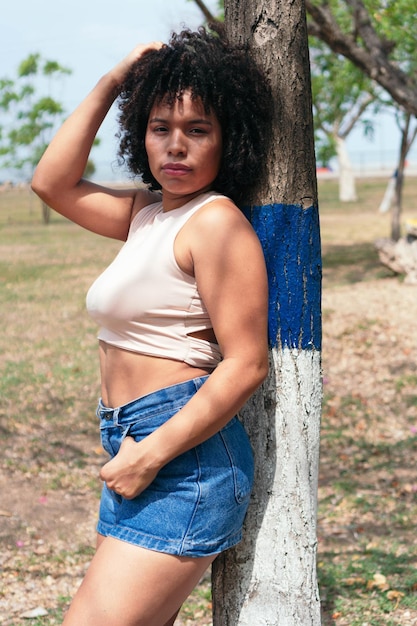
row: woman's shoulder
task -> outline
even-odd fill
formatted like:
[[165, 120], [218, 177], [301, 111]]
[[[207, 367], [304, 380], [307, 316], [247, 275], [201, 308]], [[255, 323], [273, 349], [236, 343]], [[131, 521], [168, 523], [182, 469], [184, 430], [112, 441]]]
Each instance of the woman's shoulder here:
[[247, 219], [239, 207], [229, 197], [219, 194], [213, 194], [193, 216], [194, 225], [201, 229], [232, 228], [239, 224], [249, 224]]
[[243, 248], [250, 250], [255, 240], [257, 246], [259, 242], [252, 226], [239, 207], [228, 197], [223, 196], [214, 198], [202, 206], [188, 221], [186, 227], [182, 229], [180, 243], [188, 246], [192, 256], [195, 261], [199, 258], [204, 258], [205, 263], [209, 258], [211, 262], [218, 257], [223, 259], [237, 247], [240, 251]]
[[136, 193], [132, 209], [131, 218], [131, 223], [136, 216], [136, 215], [144, 209], [150, 206], [155, 205], [160, 203], [162, 198], [161, 193], [151, 191], [145, 188], [141, 189], [138, 189]]

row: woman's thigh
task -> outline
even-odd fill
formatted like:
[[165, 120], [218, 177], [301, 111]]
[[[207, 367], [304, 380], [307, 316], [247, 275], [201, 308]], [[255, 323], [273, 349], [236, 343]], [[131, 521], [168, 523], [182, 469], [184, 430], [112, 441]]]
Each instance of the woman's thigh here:
[[184, 601], [199, 581], [207, 568], [215, 557], [211, 556], [199, 558], [181, 557], [148, 550], [111, 537], [102, 540], [83, 581], [64, 620], [63, 626], [164, 626], [176, 613]]

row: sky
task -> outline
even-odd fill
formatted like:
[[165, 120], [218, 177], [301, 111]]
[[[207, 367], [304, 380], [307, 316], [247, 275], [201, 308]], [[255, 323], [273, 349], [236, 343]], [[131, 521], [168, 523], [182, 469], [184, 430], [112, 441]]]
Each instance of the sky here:
[[[51, 94], [62, 103], [69, 114], [90, 90], [101, 76], [120, 60], [137, 44], [155, 40], [167, 41], [170, 33], [185, 25], [194, 28], [203, 22], [203, 16], [194, 2], [187, 0], [122, 0], [116, 4], [114, 0], [73, 0], [69, 3], [61, 3], [56, 0], [16, 0], [3, 3], [1, 12], [0, 33], [0, 77], [13, 77], [20, 62], [30, 54], [39, 52], [43, 58], [56, 61], [72, 70], [72, 74], [59, 83], [59, 91]], [[370, 141], [364, 138], [360, 128], [354, 130], [348, 141], [348, 150], [354, 165], [361, 170], [370, 167], [383, 168], [390, 172], [395, 165], [399, 144], [399, 134], [391, 117], [376, 118], [374, 140]], [[92, 156], [97, 168], [95, 178], [104, 181], [115, 181], [126, 176], [116, 165], [117, 142], [115, 136], [117, 131], [116, 108], [112, 108], [99, 133], [101, 145], [93, 150]], [[218, 0], [206, 0], [207, 5], [215, 14]], [[409, 158], [417, 164], [417, 148]]]
[[[59, 91], [51, 95], [64, 104], [66, 112], [70, 113], [90, 91], [98, 79], [133, 49], [137, 44], [157, 40], [167, 41], [171, 32], [185, 26], [196, 29], [203, 21], [203, 15], [194, 2], [186, 0], [119, 0], [73, 0], [69, 3], [55, 0], [14, 0], [2, 4], [0, 27], [0, 77], [15, 77], [18, 64], [31, 53], [40, 53], [43, 58], [56, 61], [72, 70], [72, 74], [59, 83]], [[93, 149], [92, 156], [97, 168], [96, 178], [109, 181], [119, 179], [123, 172], [115, 166], [117, 144], [114, 136], [117, 130], [115, 106], [99, 132], [100, 146]], [[217, 0], [207, 0], [206, 4], [215, 13]]]

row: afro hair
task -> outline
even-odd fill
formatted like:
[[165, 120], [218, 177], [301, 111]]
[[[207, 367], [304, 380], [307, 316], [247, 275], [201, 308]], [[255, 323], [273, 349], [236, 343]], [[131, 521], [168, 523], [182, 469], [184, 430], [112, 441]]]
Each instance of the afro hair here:
[[193, 99], [200, 99], [206, 111], [214, 112], [221, 126], [223, 150], [220, 168], [218, 175], [212, 186], [217, 192], [225, 194], [237, 203], [241, 202], [259, 176], [265, 156], [270, 130], [272, 99], [268, 82], [250, 54], [247, 46], [231, 44], [226, 40], [223, 30], [217, 27], [217, 32], [211, 32], [202, 27], [197, 32], [186, 30], [171, 36], [169, 43], [156, 50], [150, 50], [133, 65], [122, 86], [119, 98], [119, 114], [120, 136], [119, 155], [133, 175], [138, 175], [153, 191], [162, 188], [151, 173], [145, 148], [145, 136], [150, 112], [154, 104], [159, 104], [162, 100], [172, 103], [188, 91]]

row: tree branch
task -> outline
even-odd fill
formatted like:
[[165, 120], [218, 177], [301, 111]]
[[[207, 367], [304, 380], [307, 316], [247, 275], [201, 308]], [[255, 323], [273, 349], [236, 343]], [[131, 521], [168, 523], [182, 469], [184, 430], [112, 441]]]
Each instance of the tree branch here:
[[343, 132], [339, 132], [339, 136], [343, 139], [347, 139], [346, 138], [352, 130], [355, 125], [370, 104], [376, 100], [376, 96], [370, 93], [369, 92], [359, 103], [357, 109], [352, 113], [350, 118], [348, 122], [346, 122]]
[[369, 14], [361, 0], [345, 0], [346, 4], [352, 8], [352, 13], [355, 25], [355, 29], [357, 33], [361, 38], [364, 46], [373, 57], [381, 59], [383, 61], [387, 60], [388, 56], [396, 46], [395, 42], [379, 37], [372, 24]]
[[209, 9], [202, 0], [194, 0], [195, 3], [202, 12], [204, 16], [206, 21], [210, 23], [218, 21], [217, 20], [217, 18], [213, 15]]
[[[340, 28], [328, 4], [316, 4], [311, 0], [305, 0], [306, 9], [310, 17], [308, 24], [308, 32], [323, 41], [335, 52], [347, 58], [388, 92], [395, 101], [411, 114], [417, 116], [417, 89], [411, 77], [406, 74], [393, 62], [387, 57], [393, 46], [379, 37], [373, 28], [365, 7], [360, 0], [345, 0], [348, 5], [352, 7], [354, 16], [354, 29], [352, 33], [344, 33]], [[353, 32], [358, 35], [363, 45], [359, 44]]]

